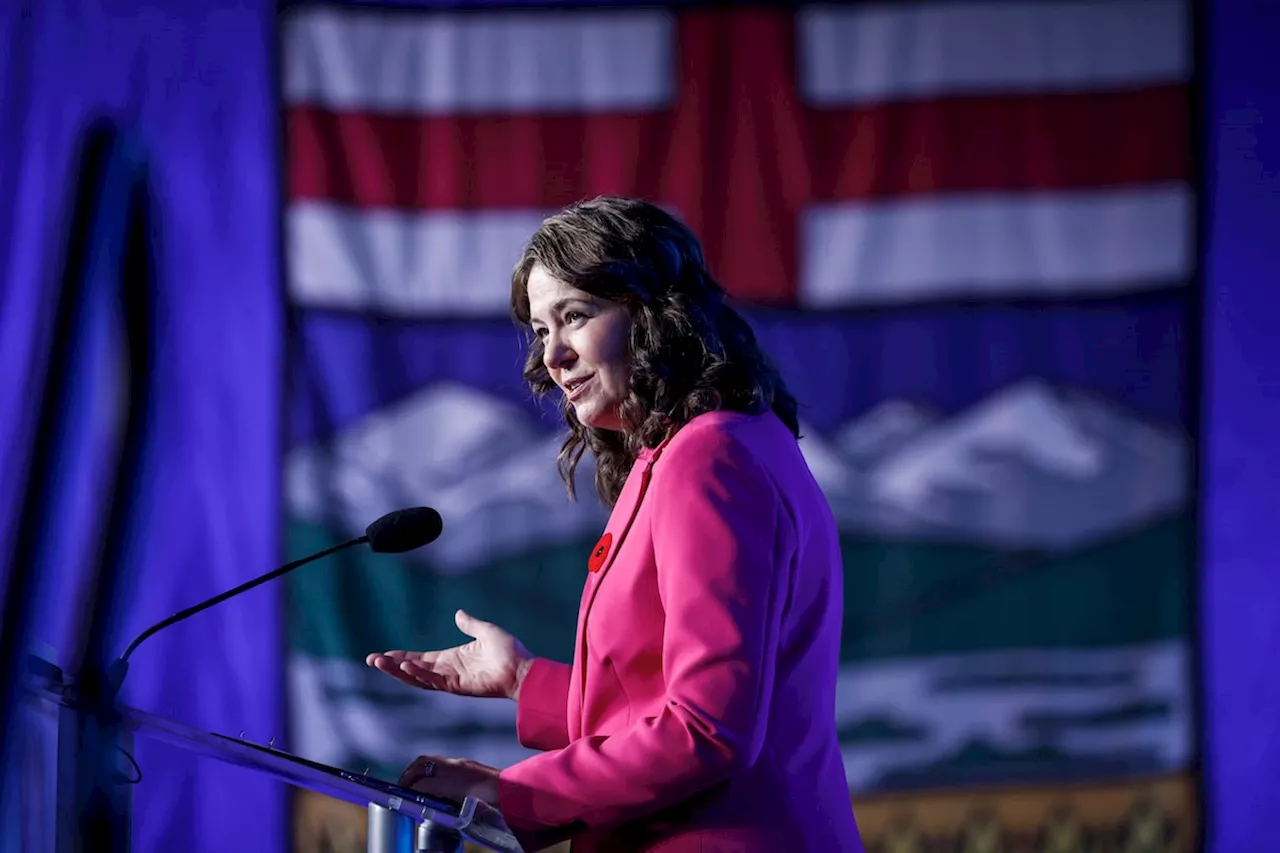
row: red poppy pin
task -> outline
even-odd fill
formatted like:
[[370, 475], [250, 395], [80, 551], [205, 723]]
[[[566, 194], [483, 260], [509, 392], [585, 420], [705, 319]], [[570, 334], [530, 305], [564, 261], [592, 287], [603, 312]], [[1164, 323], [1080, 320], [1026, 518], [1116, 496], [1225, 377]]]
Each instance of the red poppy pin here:
[[612, 542], [612, 533], [606, 532], [597, 543], [593, 549], [588, 561], [588, 570], [593, 573], [599, 571], [604, 565], [608, 556]]

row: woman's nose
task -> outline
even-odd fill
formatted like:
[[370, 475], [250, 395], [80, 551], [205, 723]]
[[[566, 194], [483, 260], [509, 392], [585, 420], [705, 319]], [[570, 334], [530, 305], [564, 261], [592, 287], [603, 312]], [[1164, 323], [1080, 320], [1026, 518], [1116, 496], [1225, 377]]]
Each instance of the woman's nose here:
[[548, 369], [561, 369], [570, 365], [576, 357], [572, 350], [559, 335], [552, 334], [547, 337], [544, 346], [544, 366]]

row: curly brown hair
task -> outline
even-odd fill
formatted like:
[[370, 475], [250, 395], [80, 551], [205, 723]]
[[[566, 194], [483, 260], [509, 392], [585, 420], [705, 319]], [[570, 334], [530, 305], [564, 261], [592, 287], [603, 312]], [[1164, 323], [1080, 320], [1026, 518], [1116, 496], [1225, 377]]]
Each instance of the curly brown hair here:
[[[579, 422], [566, 399], [561, 406], [570, 431], [559, 453], [558, 468], [571, 497], [575, 497], [574, 472], [585, 450], [590, 449], [596, 457], [595, 487], [605, 506], [613, 507], [640, 448], [655, 446], [697, 415], [721, 409], [753, 414], [772, 410], [799, 439], [797, 404], [774, 365], [759, 346], [750, 325], [727, 301], [725, 292], [708, 271], [699, 241], [685, 225], [656, 205], [634, 198], [604, 196], [575, 204], [544, 220], [529, 242], [512, 272], [511, 311], [518, 324], [531, 329], [528, 281], [535, 264], [569, 286], [625, 306], [630, 315], [631, 389], [619, 412], [625, 428], [621, 432], [588, 428]], [[542, 341], [532, 334], [523, 376], [536, 396], [543, 396], [556, 387], [544, 364]]]

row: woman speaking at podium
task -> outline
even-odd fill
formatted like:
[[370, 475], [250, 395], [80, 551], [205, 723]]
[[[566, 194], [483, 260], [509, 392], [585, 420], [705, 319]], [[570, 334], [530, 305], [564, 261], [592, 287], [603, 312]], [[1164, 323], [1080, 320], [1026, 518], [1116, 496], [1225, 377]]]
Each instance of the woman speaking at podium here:
[[497, 807], [528, 852], [569, 837], [574, 851], [662, 851], [668, 853], [856, 853], [861, 850], [838, 746], [834, 710], [842, 615], [842, 567], [835, 520], [798, 447], [797, 403], [705, 265], [699, 243], [687, 228], [656, 206], [631, 198], [600, 198], [572, 206], [542, 222], [512, 273], [513, 315], [533, 334], [524, 377], [538, 395], [560, 390], [570, 431], [558, 461], [571, 493], [573, 470], [585, 451], [595, 455], [597, 492], [613, 512], [598, 544], [584, 558], [585, 581], [572, 664], [533, 658], [519, 641], [500, 628], [459, 612], [456, 624], [473, 641], [444, 651], [374, 653], [368, 664], [413, 686], [471, 696], [515, 699], [519, 741], [541, 753], [500, 771], [471, 761], [424, 755], [409, 764], [399, 783], [426, 793], [460, 800], [471, 794]]

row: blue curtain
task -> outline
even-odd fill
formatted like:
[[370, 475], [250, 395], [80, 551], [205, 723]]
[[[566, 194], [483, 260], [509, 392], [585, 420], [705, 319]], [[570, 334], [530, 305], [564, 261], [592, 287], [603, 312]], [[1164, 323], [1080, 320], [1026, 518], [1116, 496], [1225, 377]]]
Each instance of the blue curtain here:
[[[0, 456], [6, 472], [17, 470], [27, 447], [32, 388], [26, 379], [39, 366], [41, 299], [59, 269], [68, 182], [79, 134], [90, 118], [103, 112], [139, 123], [150, 145], [159, 202], [158, 260], [168, 313], [161, 382], [166, 418], [166, 476], [138, 594], [124, 617], [126, 636], [170, 612], [269, 569], [278, 557], [282, 319], [280, 307], [273, 4], [260, 0], [160, 4], [146, 0], [39, 1], [0, 10], [0, 366]], [[1203, 580], [1201, 617], [1209, 851], [1223, 853], [1259, 849], [1273, 836], [1272, 816], [1280, 804], [1280, 739], [1275, 716], [1280, 697], [1273, 666], [1280, 653], [1280, 546], [1271, 534], [1278, 480], [1273, 460], [1280, 422], [1275, 319], [1279, 305], [1274, 236], [1280, 217], [1279, 73], [1269, 52], [1280, 9], [1254, 0], [1208, 3], [1210, 61], [1207, 108], [1208, 256], [1206, 260]], [[127, 701], [199, 727], [265, 739], [283, 731], [279, 589], [268, 586], [159, 635], [134, 656]], [[136, 755], [145, 775], [136, 792], [135, 849], [206, 851], [286, 849], [286, 792], [280, 784], [144, 741]], [[38, 616], [38, 636], [60, 653], [70, 634], [68, 598], [59, 593]], [[11, 536], [19, 476], [0, 476], [0, 538]], [[45, 579], [69, 591], [75, 578]]]
[[[139, 127], [148, 146], [159, 220], [155, 241], [164, 309], [160, 362], [163, 473], [150, 538], [114, 655], [136, 631], [172, 612], [270, 569], [277, 561], [281, 333], [273, 69], [273, 3], [36, 1], [4, 4], [0, 25], [0, 357], [6, 381], [0, 383], [0, 530], [9, 542], [36, 398], [34, 382], [44, 347], [38, 321], [61, 269], [72, 175], [84, 127], [99, 114]], [[133, 655], [125, 701], [199, 728], [269, 738], [283, 731], [278, 587], [265, 587], [156, 636]], [[135, 850], [282, 850], [286, 836], [284, 786], [246, 772], [142, 739], [135, 753], [144, 777], [135, 790]], [[36, 638], [49, 646], [60, 664], [69, 666], [77, 633], [77, 567], [43, 581], [52, 592], [36, 616]]]
[[1208, 826], [1206, 850], [1217, 853], [1274, 848], [1275, 814], [1280, 805], [1280, 693], [1275, 663], [1280, 657], [1280, 542], [1274, 534], [1276, 497], [1280, 492], [1280, 470], [1274, 462], [1280, 442], [1280, 344], [1275, 331], [1280, 309], [1280, 259], [1274, 246], [1280, 220], [1280, 69], [1274, 58], [1275, 33], [1280, 31], [1280, 5], [1254, 0], [1204, 2], [1208, 45], [1206, 129], [1207, 231], [1202, 478], [1203, 497], [1201, 614], [1204, 772]]

